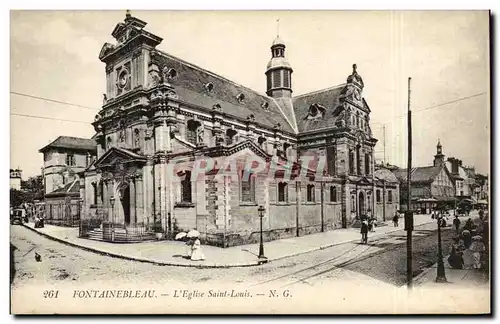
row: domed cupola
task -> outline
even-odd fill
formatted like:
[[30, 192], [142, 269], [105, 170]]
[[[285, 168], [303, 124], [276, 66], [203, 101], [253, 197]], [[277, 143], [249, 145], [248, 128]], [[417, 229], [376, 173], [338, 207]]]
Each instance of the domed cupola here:
[[267, 66], [266, 72], [267, 82], [267, 94], [272, 97], [276, 98], [285, 97], [291, 97], [292, 90], [291, 85], [291, 75], [293, 70], [285, 57], [285, 44], [282, 39], [278, 35], [272, 44], [271, 49], [272, 57]]

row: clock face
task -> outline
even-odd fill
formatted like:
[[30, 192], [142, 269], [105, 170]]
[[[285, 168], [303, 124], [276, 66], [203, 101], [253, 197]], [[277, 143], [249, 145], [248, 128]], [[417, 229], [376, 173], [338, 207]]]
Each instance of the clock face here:
[[128, 74], [126, 70], [124, 70], [120, 73], [118, 82], [119, 86], [123, 88], [127, 83], [128, 81]]

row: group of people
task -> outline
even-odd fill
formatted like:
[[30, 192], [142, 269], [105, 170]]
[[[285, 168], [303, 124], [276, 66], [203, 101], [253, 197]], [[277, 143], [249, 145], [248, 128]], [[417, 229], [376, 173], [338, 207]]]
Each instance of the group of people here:
[[484, 225], [486, 221], [481, 210], [479, 216], [479, 220], [476, 225], [471, 218], [468, 218], [464, 225], [460, 230], [460, 221], [457, 216], [455, 218], [453, 222], [457, 235], [457, 236], [453, 238], [453, 243], [450, 249], [450, 254], [448, 258], [448, 262], [452, 268], [459, 269], [482, 269], [487, 257], [486, 252], [487, 236], [488, 229]]

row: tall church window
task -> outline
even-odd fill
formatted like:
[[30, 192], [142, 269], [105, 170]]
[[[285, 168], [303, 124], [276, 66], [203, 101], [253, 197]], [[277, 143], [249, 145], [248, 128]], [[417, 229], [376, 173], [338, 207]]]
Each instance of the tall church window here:
[[203, 142], [203, 130], [199, 121], [193, 120], [189, 120], [187, 124], [186, 131], [186, 140], [191, 143], [197, 145], [202, 144]]
[[360, 175], [361, 175], [361, 157], [360, 146], [357, 146], [356, 150], [356, 154], [357, 170], [357, 174]]
[[314, 202], [315, 200], [315, 186], [313, 184], [309, 184], [308, 186], [307, 184], [307, 202]]
[[245, 178], [245, 172], [242, 172], [242, 175], [240, 183], [241, 185], [241, 201], [244, 202], [255, 202], [255, 178], [253, 174], [251, 172], [248, 176], [248, 178]]
[[337, 188], [335, 186], [331, 186], [330, 189], [330, 202], [337, 202]]
[[190, 171], [186, 171], [184, 175], [184, 179], [181, 180], [181, 202], [186, 203], [192, 203], [192, 190], [191, 177], [191, 173]]
[[287, 202], [288, 200], [288, 190], [287, 183], [285, 182], [279, 182], [278, 185], [278, 202]]
[[352, 149], [350, 149], [349, 152], [349, 174], [354, 174], [354, 153]]
[[368, 175], [370, 174], [370, 156], [367, 152], [365, 155], [365, 174]]

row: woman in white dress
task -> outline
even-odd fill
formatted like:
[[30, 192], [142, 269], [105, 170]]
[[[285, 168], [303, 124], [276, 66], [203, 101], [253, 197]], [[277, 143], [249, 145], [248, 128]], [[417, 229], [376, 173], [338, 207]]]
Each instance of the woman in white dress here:
[[201, 243], [199, 239], [197, 238], [195, 238], [192, 247], [191, 260], [197, 261], [204, 260], [205, 258], [201, 248]]

